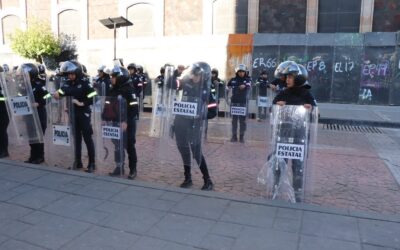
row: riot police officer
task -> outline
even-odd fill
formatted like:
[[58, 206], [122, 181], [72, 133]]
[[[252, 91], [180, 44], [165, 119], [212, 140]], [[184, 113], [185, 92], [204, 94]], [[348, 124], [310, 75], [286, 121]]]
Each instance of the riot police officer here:
[[90, 107], [93, 103], [93, 97], [97, 94], [83, 73], [81, 64], [76, 61], [66, 61], [61, 66], [60, 71], [63, 75], [67, 76], [67, 80], [53, 96], [57, 99], [64, 96], [70, 96], [74, 99], [72, 101], [74, 105], [74, 116], [73, 120], [75, 129], [74, 133], [75, 149], [75, 160], [73, 164], [73, 169], [79, 169], [83, 167], [81, 159], [82, 143], [82, 135], [87, 148], [89, 161], [87, 168], [87, 172], [91, 172], [95, 170], [95, 154], [94, 143], [92, 138], [93, 130], [91, 124], [91, 111]]
[[102, 65], [96, 70], [98, 71], [98, 75], [97, 78], [94, 83], [94, 87], [97, 91], [100, 94], [98, 95], [106, 96], [111, 86], [110, 73], [109, 69], [104, 65]]
[[[249, 91], [251, 87], [251, 79], [246, 76], [247, 68], [244, 64], [240, 64], [236, 67], [235, 72], [236, 73], [235, 77], [230, 80], [227, 85], [227, 88], [232, 90], [231, 105], [234, 105], [247, 108], [247, 103], [249, 95]], [[231, 142], [235, 142], [239, 139], [237, 137], [237, 133], [238, 121], [240, 125], [239, 133], [240, 137], [240, 142], [244, 144], [244, 137], [246, 129], [246, 115], [241, 116], [239, 115], [232, 115], [232, 133]]]
[[211, 72], [212, 73], [211, 84], [211, 90], [214, 89], [215, 89], [215, 93], [216, 95], [218, 100], [225, 97], [224, 93], [225, 91], [224, 85], [225, 85], [224, 81], [222, 81], [219, 77], [219, 73], [218, 69], [214, 68], [213, 68]]
[[[285, 61], [280, 64], [275, 71], [275, 77], [279, 78], [283, 76], [286, 78], [286, 88], [282, 91], [274, 98], [273, 103], [281, 106], [286, 105], [303, 105], [305, 108], [310, 109], [316, 105], [315, 99], [309, 90], [311, 87], [307, 81], [308, 73], [305, 67], [292, 61]], [[292, 161], [293, 181], [292, 181], [297, 201], [300, 201], [300, 193], [303, 188], [303, 161], [294, 159]], [[295, 127], [291, 124], [281, 124], [281, 133], [289, 133], [295, 138], [304, 138], [307, 132], [305, 127]]]
[[[258, 91], [258, 96], [261, 97], [267, 97], [267, 88], [271, 87], [270, 86], [268, 79], [268, 75], [266, 70], [262, 70], [259, 77], [256, 82], [256, 86]], [[267, 112], [267, 108], [265, 107], [258, 106], [258, 116], [257, 120], [266, 119]]]
[[161, 89], [162, 88], [164, 84], [164, 80], [165, 66], [162, 66], [160, 69], [160, 75], [156, 77], [155, 82], [157, 85], [157, 87]]
[[38, 67], [39, 74], [39, 78], [42, 80], [46, 81], [46, 76], [47, 78], [46, 71], [46, 67], [42, 64], [40, 64], [36, 67]]
[[130, 63], [127, 68], [129, 72], [131, 83], [132, 87], [133, 86], [136, 96], [139, 97], [141, 94], [143, 87], [143, 83], [141, 78], [138, 72], [136, 64], [132, 63]]
[[208, 64], [203, 62], [199, 62], [191, 65], [189, 76], [184, 76], [180, 80], [178, 90], [182, 95], [181, 99], [185, 102], [193, 102], [197, 103], [197, 113], [194, 117], [190, 117], [182, 115], [176, 115], [175, 117], [172, 131], [176, 138], [176, 142], [178, 150], [181, 155], [183, 161], [185, 178], [180, 187], [185, 188], [192, 186], [191, 171], [191, 153], [198, 164], [203, 177], [204, 183], [202, 190], [213, 190], [213, 184], [210, 177], [207, 164], [201, 149], [201, 127], [205, 119], [215, 117], [216, 111], [216, 101], [213, 95], [209, 94], [210, 82], [210, 68]]
[[[46, 106], [45, 108], [46, 103], [46, 99], [50, 98], [51, 96], [47, 90], [45, 85], [46, 81], [40, 78], [39, 71], [38, 67], [31, 63], [26, 63], [21, 65], [18, 69], [18, 71], [22, 71], [28, 73], [30, 78], [30, 81], [35, 102], [34, 105], [36, 106], [41, 126], [44, 135], [47, 125], [47, 119]], [[26, 163], [39, 164], [44, 162], [44, 143], [31, 143], [30, 146], [31, 150], [30, 151], [30, 156]]]
[[[8, 149], [8, 137], [7, 130], [9, 123], [9, 118], [6, 106], [6, 101], [2, 88], [1, 83], [0, 86], [0, 158], [4, 158], [9, 156]], [[0, 74], [3, 74], [4, 70], [0, 65]]]
[[[111, 80], [112, 86], [110, 89], [108, 96], [116, 97], [121, 96], [126, 100], [127, 109], [127, 114], [126, 121], [122, 121], [126, 124], [126, 129], [124, 138], [128, 138], [124, 143], [124, 148], [127, 150], [129, 162], [129, 172], [128, 179], [134, 179], [137, 174], [137, 155], [135, 146], [136, 140], [136, 134], [137, 122], [139, 111], [139, 104], [138, 99], [134, 91], [134, 89], [130, 84], [130, 80], [128, 71], [124, 68], [120, 66], [114, 66], [111, 72]], [[109, 173], [110, 176], [118, 176], [124, 174], [124, 170], [123, 165], [115, 168], [113, 172]]]

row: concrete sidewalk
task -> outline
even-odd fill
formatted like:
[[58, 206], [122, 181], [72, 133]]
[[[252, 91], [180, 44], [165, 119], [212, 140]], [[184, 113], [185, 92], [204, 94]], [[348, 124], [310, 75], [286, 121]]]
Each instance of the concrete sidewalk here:
[[0, 249], [171, 249], [175, 250], [184, 249], [306, 249], [332, 249], [367, 250], [400, 249], [400, 216], [369, 214], [353, 211], [332, 209], [302, 204], [291, 204], [267, 201], [256, 198], [240, 198], [214, 192], [204, 192], [192, 189], [183, 189], [123, 179], [92, 175], [81, 172], [69, 171], [41, 166], [34, 166], [15, 162], [0, 160]]
[[320, 122], [325, 123], [332, 123], [362, 125], [362, 124], [371, 126], [387, 127], [391, 127], [400, 128], [400, 106], [380, 106], [368, 105], [346, 104], [318, 103], [320, 111]]

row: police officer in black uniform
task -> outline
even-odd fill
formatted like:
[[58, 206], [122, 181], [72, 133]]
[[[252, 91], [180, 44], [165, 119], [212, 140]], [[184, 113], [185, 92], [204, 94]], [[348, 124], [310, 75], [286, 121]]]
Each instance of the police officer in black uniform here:
[[[39, 70], [37, 66], [31, 63], [25, 63], [20, 66], [18, 70], [25, 72], [29, 74], [32, 90], [35, 102], [34, 105], [36, 106], [41, 126], [44, 135], [47, 127], [47, 116], [46, 109], [45, 104], [46, 106], [46, 100], [51, 97], [50, 93], [47, 90], [45, 85], [47, 80], [40, 78], [39, 74]], [[44, 162], [44, 143], [35, 143], [30, 145], [30, 156], [26, 163], [39, 164]]]
[[107, 96], [109, 89], [110, 91], [111, 85], [111, 81], [110, 76], [108, 70], [105, 65], [101, 65], [98, 69], [98, 74], [97, 78], [94, 83], [94, 87], [100, 95], [105, 96]]
[[[226, 87], [232, 89], [231, 105], [237, 105], [241, 107], [247, 107], [247, 100], [249, 96], [249, 91], [251, 87], [251, 79], [246, 76], [247, 68], [244, 64], [240, 64], [235, 68], [236, 76], [229, 81]], [[246, 116], [232, 115], [232, 135], [231, 142], [237, 142], [238, 138], [237, 137], [237, 133], [238, 121], [240, 124], [239, 134], [240, 136], [240, 142], [244, 144], [244, 136], [246, 129]]]
[[[112, 86], [110, 89], [108, 96], [116, 97], [121, 96], [126, 100], [126, 105], [127, 115], [125, 123], [126, 123], [126, 129], [124, 138], [128, 138], [124, 142], [124, 147], [127, 151], [129, 160], [129, 172], [128, 179], [134, 179], [137, 174], [137, 155], [135, 146], [136, 140], [136, 134], [137, 122], [139, 111], [139, 104], [138, 99], [130, 82], [130, 78], [127, 69], [120, 66], [114, 66], [111, 73], [111, 80]], [[124, 172], [123, 164], [121, 167], [117, 166], [113, 172], [109, 173], [110, 176], [118, 176], [125, 173]], [[117, 152], [115, 153], [116, 157], [119, 157]]]
[[218, 100], [225, 97], [225, 83], [219, 77], [219, 73], [218, 69], [214, 68], [213, 68], [211, 72], [212, 73], [211, 84], [211, 89], [215, 88], [216, 97], [217, 95]]
[[[9, 156], [8, 149], [8, 137], [7, 130], [9, 123], [9, 118], [6, 106], [6, 101], [5, 96], [3, 92], [1, 84], [0, 85], [0, 158], [4, 158]], [[4, 71], [3, 69], [0, 65], [0, 73], [1, 75]]]
[[143, 87], [143, 83], [141, 78], [138, 72], [136, 64], [132, 63], [130, 63], [127, 68], [128, 69], [131, 82], [130, 82], [134, 89], [136, 96], [138, 96], [139, 97], [142, 91]]
[[155, 78], [155, 82], [157, 86], [157, 87], [161, 89], [163, 87], [164, 83], [165, 65], [164, 67], [163, 65], [160, 69], [160, 75]]
[[[256, 82], [256, 86], [258, 90], [258, 96], [265, 97], [267, 97], [267, 88], [271, 87], [270, 86], [268, 79], [268, 74], [266, 70], [262, 70], [259, 77]], [[267, 108], [258, 106], [258, 120], [265, 119], [266, 119], [267, 113]]]
[[54, 95], [55, 98], [59, 98], [65, 96], [69, 96], [73, 97], [74, 109], [74, 116], [73, 120], [75, 128], [74, 134], [75, 144], [75, 160], [73, 164], [73, 169], [79, 169], [83, 167], [81, 159], [82, 143], [82, 135], [87, 148], [89, 161], [87, 168], [87, 172], [93, 172], [95, 169], [95, 152], [93, 138], [92, 140], [93, 130], [91, 124], [91, 111], [90, 107], [93, 103], [93, 98], [97, 93], [90, 84], [87, 78], [83, 73], [81, 64], [75, 61], [66, 61], [61, 65], [60, 72], [68, 77], [67, 81], [63, 85]]
[[[303, 105], [305, 108], [310, 109], [317, 105], [315, 99], [309, 90], [311, 87], [307, 81], [308, 73], [304, 66], [298, 64], [292, 61], [285, 61], [278, 66], [275, 72], [275, 76], [278, 77], [285, 76], [287, 88], [282, 91], [274, 98], [273, 103], [281, 106], [286, 105]], [[296, 201], [300, 201], [300, 194], [303, 187], [303, 161], [292, 159], [293, 182], [293, 188], [295, 192]], [[287, 135], [288, 134], [295, 139], [294, 143], [302, 144], [302, 142], [297, 140], [306, 136], [306, 129], [304, 126], [294, 127], [293, 124], [289, 124], [281, 123], [280, 132]]]
[[180, 80], [178, 91], [182, 91], [182, 101], [189, 102], [195, 102], [198, 104], [197, 109], [197, 116], [191, 117], [180, 115], [175, 116], [172, 135], [175, 134], [177, 146], [182, 158], [184, 167], [184, 174], [185, 178], [180, 187], [185, 188], [192, 186], [191, 171], [191, 152], [199, 167], [203, 176], [204, 184], [201, 190], [213, 190], [213, 185], [208, 170], [207, 164], [201, 149], [201, 125], [205, 119], [216, 117], [216, 101], [213, 95], [209, 94], [210, 82], [210, 68], [208, 64], [203, 62], [199, 62], [192, 65], [189, 77], [185, 77]]

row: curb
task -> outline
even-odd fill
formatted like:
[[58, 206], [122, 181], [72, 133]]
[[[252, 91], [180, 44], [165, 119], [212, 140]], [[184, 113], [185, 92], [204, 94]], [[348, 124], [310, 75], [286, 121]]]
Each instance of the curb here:
[[341, 125], [360, 126], [368, 126], [375, 127], [394, 128], [400, 128], [400, 123], [393, 122], [377, 121], [357, 120], [338, 119], [334, 118], [319, 118], [319, 120], [318, 120], [320, 124], [337, 124]]

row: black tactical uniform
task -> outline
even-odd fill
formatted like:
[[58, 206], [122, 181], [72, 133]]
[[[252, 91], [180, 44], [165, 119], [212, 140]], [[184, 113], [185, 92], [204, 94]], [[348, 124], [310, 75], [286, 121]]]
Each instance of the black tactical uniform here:
[[[285, 105], [303, 105], [308, 104], [312, 106], [316, 106], [316, 102], [309, 90], [311, 87], [307, 82], [308, 73], [304, 66], [295, 63], [291, 61], [281, 62], [275, 72], [276, 77], [283, 75], [295, 75], [294, 86], [292, 87], [287, 87], [276, 96], [273, 101], [273, 105], [281, 101], [285, 102]], [[303, 123], [295, 125], [292, 123], [280, 123], [280, 137], [285, 138], [289, 137], [294, 138], [294, 141], [289, 143], [300, 144], [304, 144], [300, 138], [306, 139], [307, 130]], [[292, 159], [293, 185], [297, 201], [300, 201], [299, 194], [303, 188], [303, 161], [294, 159]]]
[[[257, 80], [256, 82], [256, 86], [258, 89], [258, 96], [261, 97], [267, 97], [267, 88], [269, 88], [269, 82], [267, 77], [263, 77], [263, 75], [267, 76], [267, 72], [266, 71], [262, 71], [260, 76]], [[267, 108], [258, 106], [258, 118], [262, 119], [266, 119], [267, 113]]]
[[[47, 127], [47, 120], [46, 103], [46, 99], [50, 98], [51, 96], [47, 90], [45, 86], [46, 83], [44, 79], [39, 79], [39, 70], [37, 66], [31, 63], [27, 63], [20, 66], [20, 70], [22, 70], [29, 73], [31, 84], [33, 94], [35, 102], [38, 104], [37, 109], [38, 114], [43, 134], [44, 134]], [[38, 164], [44, 162], [44, 143], [35, 143], [30, 145], [31, 150], [29, 159], [25, 162], [29, 163]]]
[[182, 92], [182, 96], [181, 101], [197, 103], [197, 114], [193, 116], [175, 115], [174, 124], [173, 128], [176, 139], [177, 146], [183, 160], [185, 180], [181, 185], [181, 187], [186, 188], [192, 186], [191, 171], [191, 153], [199, 166], [204, 180], [204, 184], [201, 190], [211, 190], [213, 187], [205, 159], [202, 153], [201, 146], [202, 142], [201, 127], [205, 119], [215, 117], [216, 111], [216, 101], [213, 95], [209, 94], [209, 90], [210, 72], [210, 67], [205, 63], [200, 62], [193, 65], [191, 70], [191, 74], [196, 75], [204, 75], [200, 82], [195, 82], [189, 77], [185, 77], [181, 80], [179, 80], [179, 85], [178, 92]]
[[64, 75], [75, 74], [77, 79], [73, 80], [68, 79], [58, 91], [60, 96], [70, 96], [79, 103], [74, 103], [74, 119], [73, 119], [75, 130], [74, 129], [75, 149], [75, 160], [73, 166], [74, 169], [82, 168], [81, 154], [82, 148], [82, 136], [87, 147], [89, 161], [88, 168], [88, 172], [92, 172], [95, 168], [95, 152], [93, 138], [92, 140], [93, 130], [91, 124], [91, 111], [90, 107], [93, 103], [93, 97], [97, 94], [85, 76], [83, 76], [81, 66], [78, 62], [72, 61], [66, 61], [61, 67], [61, 71]]
[[[247, 103], [249, 95], [249, 91], [251, 87], [251, 79], [246, 76], [240, 77], [238, 73], [241, 71], [246, 72], [246, 67], [243, 65], [239, 65], [236, 71], [236, 76], [228, 82], [227, 87], [232, 89], [231, 106], [235, 106], [244, 107], [247, 109]], [[247, 114], [242, 116], [240, 115], [232, 115], [232, 136], [231, 141], [236, 143], [237, 139], [237, 132], [238, 120], [240, 124], [239, 134], [240, 136], [240, 142], [244, 142], [244, 136], [246, 129], [246, 118]], [[245, 89], [240, 89], [241, 84], [245, 86]]]
[[[122, 96], [126, 101], [127, 108], [126, 121], [122, 121], [127, 123], [127, 128], [124, 132], [124, 138], [128, 138], [124, 142], [124, 147], [127, 151], [129, 159], [129, 169], [130, 171], [128, 177], [130, 179], [135, 179], [137, 172], [137, 155], [135, 146], [136, 140], [136, 130], [137, 126], [136, 123], [138, 118], [139, 110], [139, 104], [138, 99], [130, 82], [128, 71], [124, 68], [119, 66], [115, 66], [111, 73], [112, 75], [112, 82], [116, 82], [112, 86], [109, 92], [108, 96], [115, 97]], [[122, 165], [122, 168], [116, 167], [112, 173], [108, 173], [112, 176], [116, 176], [124, 174], [124, 169]], [[118, 148], [120, 144], [115, 143], [116, 148], [115, 152], [116, 152], [115, 156], [119, 158], [119, 153], [121, 149]], [[116, 159], [117, 162], [122, 162], [124, 161], [117, 158]], [[110, 101], [109, 105], [113, 105]]]

